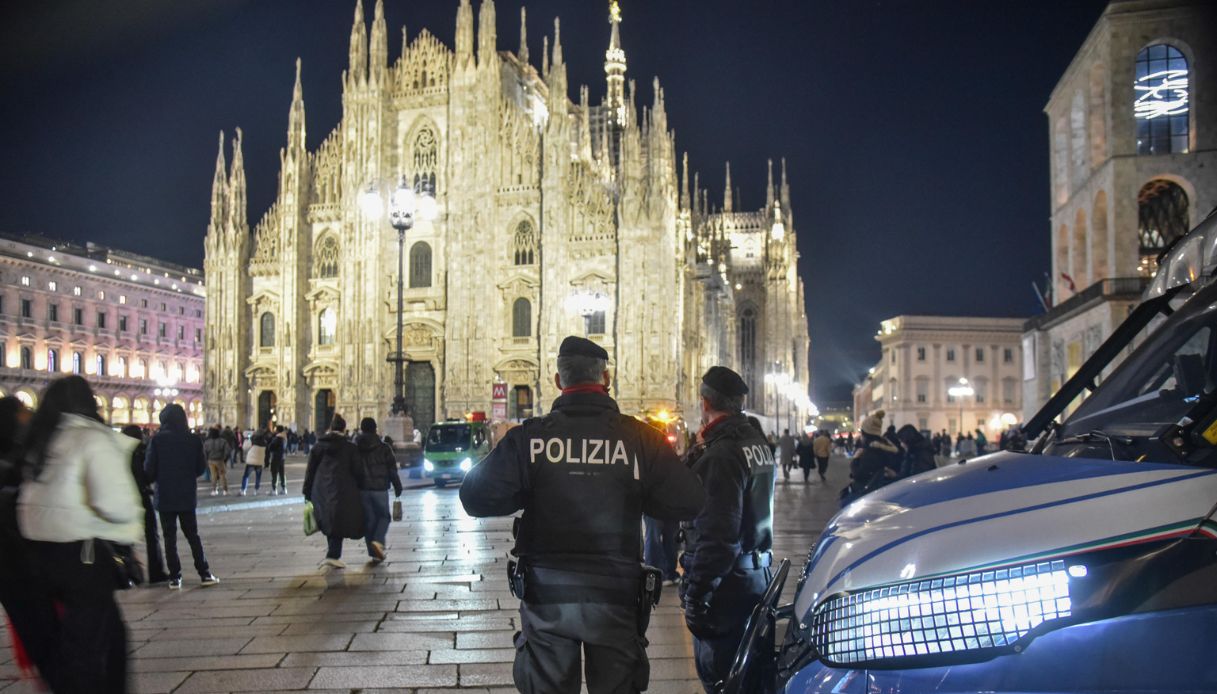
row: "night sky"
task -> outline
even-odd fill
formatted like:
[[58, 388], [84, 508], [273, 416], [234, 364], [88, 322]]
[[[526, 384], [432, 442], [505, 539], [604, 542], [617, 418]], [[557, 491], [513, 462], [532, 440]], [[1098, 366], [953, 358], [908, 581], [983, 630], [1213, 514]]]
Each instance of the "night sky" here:
[[[849, 388], [879, 356], [873, 336], [880, 320], [903, 313], [1027, 316], [1038, 310], [1031, 284], [1049, 268], [1049, 179], [1047, 125], [1041, 108], [1102, 10], [1105, 0], [623, 0], [622, 40], [641, 105], [651, 103], [651, 78], [658, 75], [665, 89], [670, 123], [712, 198], [722, 204], [723, 164], [728, 159], [745, 209], [763, 206], [766, 158], [787, 157], [812, 339], [813, 398], [820, 404], [849, 400]], [[218, 130], [243, 127], [252, 228], [273, 199], [297, 55], [302, 57], [309, 148], [313, 150], [340, 119], [340, 72], [345, 69], [354, 0], [208, 0], [204, 2], [58, 0], [7, 4], [0, 15], [2, 183], [0, 230], [100, 243], [201, 267]], [[608, 38], [607, 1], [528, 1], [529, 51], [539, 65], [542, 39], [559, 14], [572, 98], [588, 83], [594, 103], [604, 94], [603, 57]], [[424, 26], [451, 47], [458, 0], [386, 0], [391, 62], [400, 55], [400, 28], [405, 23], [412, 37]], [[497, 1], [498, 48], [515, 51], [518, 45], [520, 0]]]

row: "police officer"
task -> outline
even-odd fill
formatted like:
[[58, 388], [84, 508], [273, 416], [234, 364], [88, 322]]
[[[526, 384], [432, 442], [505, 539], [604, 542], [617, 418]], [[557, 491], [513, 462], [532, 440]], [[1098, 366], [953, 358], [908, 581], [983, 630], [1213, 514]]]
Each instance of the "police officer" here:
[[[771, 577], [772, 517], [775, 471], [773, 453], [761, 432], [749, 423], [742, 411], [743, 397], [749, 390], [739, 374], [720, 365], [707, 370], [700, 387], [703, 426], [697, 444], [687, 453], [687, 462], [704, 484], [707, 503], [692, 523], [684, 523], [685, 551], [680, 560], [684, 572], [681, 589], [686, 624], [693, 636], [697, 672], [707, 692], [727, 675], [750, 614], [764, 592]], [[763, 674], [753, 673], [758, 678], [743, 690], [760, 693], [772, 687], [772, 678], [762, 685]]]
[[474, 517], [501, 516], [524, 510], [518, 522], [512, 576], [512, 592], [521, 598], [521, 631], [515, 635], [514, 683], [521, 692], [541, 694], [575, 694], [580, 691], [581, 649], [586, 656], [587, 691], [591, 694], [645, 691], [650, 676], [644, 635], [650, 606], [639, 597], [642, 580], [640, 528], [642, 514], [673, 521], [695, 518], [704, 501], [699, 479], [683, 465], [661, 432], [621, 412], [608, 393], [607, 351], [590, 340], [567, 336], [559, 349], [555, 382], [561, 392], [546, 417], [530, 419], [508, 432], [486, 459], [467, 473], [459, 494], [466, 511]]

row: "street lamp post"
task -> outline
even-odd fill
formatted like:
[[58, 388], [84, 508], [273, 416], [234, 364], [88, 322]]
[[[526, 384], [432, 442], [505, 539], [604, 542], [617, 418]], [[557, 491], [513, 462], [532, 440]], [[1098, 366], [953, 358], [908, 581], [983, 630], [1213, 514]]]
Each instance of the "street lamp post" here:
[[959, 428], [957, 433], [961, 435], [964, 430], [963, 420], [964, 398], [974, 395], [975, 391], [970, 385], [967, 378], [961, 377], [958, 382], [958, 385], [948, 388], [948, 395], [958, 399], [960, 412], [958, 424]]
[[[403, 342], [404, 316], [404, 244], [406, 232], [413, 227], [416, 218], [431, 220], [436, 216], [436, 203], [433, 192], [425, 182], [420, 184], [417, 190], [410, 185], [404, 173], [389, 198], [389, 223], [398, 233], [397, 313], [396, 320], [396, 342], [395, 353], [387, 360], [394, 363], [394, 395], [391, 408], [391, 415], [402, 416], [408, 414], [405, 396], [405, 384]], [[376, 185], [372, 183], [361, 197], [360, 203], [369, 218], [378, 219], [383, 213], [384, 205]]]

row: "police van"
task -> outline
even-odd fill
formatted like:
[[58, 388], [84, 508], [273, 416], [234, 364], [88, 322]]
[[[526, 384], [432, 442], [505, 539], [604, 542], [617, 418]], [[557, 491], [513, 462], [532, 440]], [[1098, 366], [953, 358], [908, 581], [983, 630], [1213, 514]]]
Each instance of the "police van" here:
[[[741, 692], [744, 673], [758, 669], [773, 673], [775, 690], [791, 693], [1052, 692], [1172, 692], [1217, 690], [1217, 542], [1217, 281], [1217, 215], [1213, 214], [1169, 249], [1140, 303], [1129, 317], [1025, 427], [1029, 451], [997, 453], [938, 468], [884, 487], [853, 502], [834, 517], [811, 550], [797, 581], [793, 605], [776, 606], [790, 565], [784, 562], [752, 620], [723, 691]], [[789, 625], [777, 653], [762, 646], [784, 619]], [[1122, 353], [1128, 357], [1103, 376]]]
[[424, 442], [423, 455], [423, 475], [433, 480], [436, 487], [442, 488], [450, 482], [461, 482], [467, 472], [488, 455], [492, 447], [492, 439], [490, 427], [484, 416], [475, 413], [468, 420], [449, 420], [433, 424], [429, 429]]

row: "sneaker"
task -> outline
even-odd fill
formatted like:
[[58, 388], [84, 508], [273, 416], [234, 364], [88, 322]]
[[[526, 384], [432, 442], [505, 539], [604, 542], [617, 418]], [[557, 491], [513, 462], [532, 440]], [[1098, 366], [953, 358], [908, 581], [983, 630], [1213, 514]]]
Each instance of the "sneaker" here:
[[247, 491], [244, 488], [240, 490], [239, 495], [239, 496], [244, 497], [247, 495]]
[[225, 489], [221, 491], [221, 495], [223, 496], [227, 496], [228, 495], [228, 491], [229, 490]]
[[346, 564], [339, 559], [326, 558], [322, 563], [323, 565], [331, 567], [337, 569], [342, 569], [346, 568]]
[[[201, 578], [201, 585], [204, 587], [208, 587], [216, 585], [220, 583], [220, 579], [219, 579], [213, 574], [209, 573]], [[178, 582], [180, 586], [180, 578]]]
[[180, 577], [169, 579], [168, 588], [172, 590], [180, 590], [182, 587], [182, 579]]
[[212, 489], [210, 493], [210, 496], [217, 496], [220, 492], [216, 489]]
[[381, 543], [376, 541], [372, 541], [369, 546], [371, 556], [378, 561], [382, 561], [386, 558], [384, 545]]

